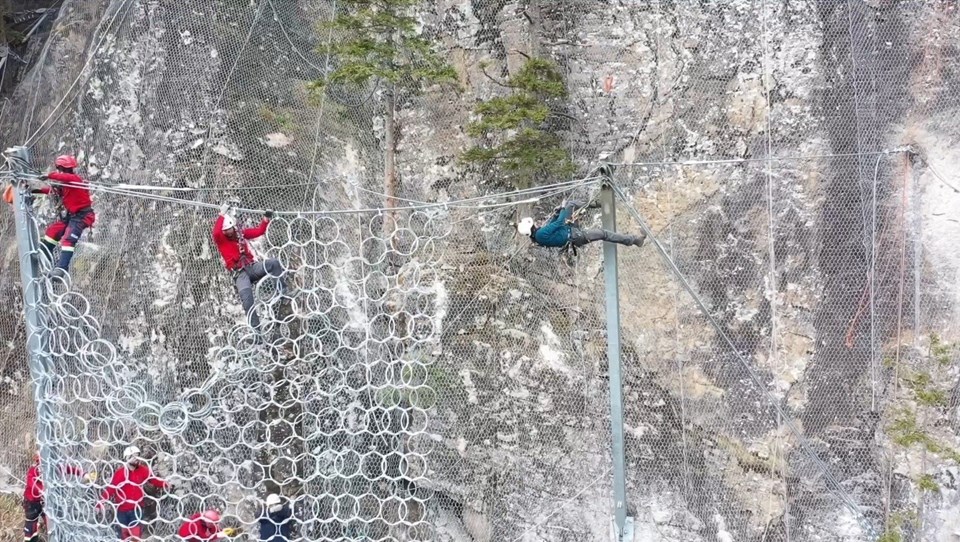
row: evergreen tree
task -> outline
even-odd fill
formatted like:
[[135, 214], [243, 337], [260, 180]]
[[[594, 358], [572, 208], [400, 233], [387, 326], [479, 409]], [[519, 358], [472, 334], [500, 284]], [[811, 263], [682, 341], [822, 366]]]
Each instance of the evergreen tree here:
[[529, 58], [517, 73], [511, 76], [504, 85], [512, 90], [510, 94], [481, 102], [473, 112], [480, 118], [468, 126], [467, 132], [470, 136], [483, 140], [480, 144], [469, 149], [461, 157], [462, 162], [492, 165], [501, 183], [517, 189], [525, 188], [550, 180], [571, 175], [576, 170], [569, 153], [561, 140], [550, 128], [558, 115], [557, 110], [568, 95], [562, 74], [552, 62], [538, 58]]
[[324, 27], [337, 33], [338, 37], [330, 46], [329, 51], [335, 57], [336, 69], [311, 85], [316, 92], [331, 83], [356, 85], [363, 88], [375, 83], [383, 89], [381, 96], [384, 113], [384, 191], [387, 196], [385, 208], [395, 207], [397, 187], [396, 170], [396, 152], [399, 134], [396, 126], [397, 97], [418, 94], [431, 84], [455, 82], [457, 78], [456, 71], [435, 50], [433, 41], [425, 36], [415, 15], [422, 0], [339, 0], [340, 12]]

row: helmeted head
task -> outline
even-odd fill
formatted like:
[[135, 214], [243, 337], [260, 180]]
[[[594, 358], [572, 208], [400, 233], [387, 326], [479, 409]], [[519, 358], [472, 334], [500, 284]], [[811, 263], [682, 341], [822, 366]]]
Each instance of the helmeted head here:
[[123, 457], [126, 462], [131, 465], [135, 465], [141, 461], [139, 455], [141, 451], [137, 446], [131, 445], [126, 448], [123, 453]]
[[201, 519], [205, 522], [211, 525], [215, 525], [220, 522], [221, 516], [218, 511], [213, 509], [205, 510], [201, 515]]
[[41, 460], [41, 455], [39, 450], [38, 450], [34, 452], [33, 459], [34, 464], [40, 465], [39, 464]]
[[222, 230], [224, 235], [231, 239], [237, 239], [237, 231], [236, 229], [237, 223], [236, 219], [233, 215], [227, 214], [223, 216]]
[[283, 509], [281, 495], [274, 493], [270, 493], [267, 497], [265, 502], [267, 511], [270, 514], [275, 514], [279, 512]]
[[529, 217], [524, 217], [517, 225], [517, 229], [519, 233], [525, 236], [530, 236], [533, 231], [534, 225], [535, 224], [533, 218]]
[[78, 163], [75, 157], [71, 155], [61, 155], [56, 158], [55, 163], [56, 167], [60, 170], [67, 171], [72, 171], [77, 167]]

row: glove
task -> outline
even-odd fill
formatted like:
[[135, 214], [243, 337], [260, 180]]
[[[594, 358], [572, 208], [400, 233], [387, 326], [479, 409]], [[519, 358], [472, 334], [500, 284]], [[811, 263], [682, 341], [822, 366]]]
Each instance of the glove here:
[[91, 471], [84, 476], [84, 480], [88, 483], [94, 483], [97, 479], [97, 472], [95, 471]]
[[38, 176], [38, 179], [41, 180], [45, 181], [48, 180], [48, 175], [46, 174], [42, 174]]
[[265, 211], [263, 216], [269, 220], [271, 220], [274, 216], [274, 211], [269, 209]]
[[224, 203], [220, 205], [219, 214], [222, 216], [228, 214], [230, 210], [230, 206], [228, 203]]
[[234, 528], [229, 527], [224, 529], [223, 529], [220, 534], [225, 537], [232, 537], [238, 534], [238, 530]]

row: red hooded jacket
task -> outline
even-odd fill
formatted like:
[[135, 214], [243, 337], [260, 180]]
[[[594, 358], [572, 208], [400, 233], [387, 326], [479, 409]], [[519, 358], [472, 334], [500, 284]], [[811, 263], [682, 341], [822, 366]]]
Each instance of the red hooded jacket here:
[[[39, 464], [35, 463], [29, 467], [26, 477], [26, 484], [23, 496], [24, 501], [38, 502], [42, 502], [44, 498], [44, 484], [40, 474]], [[71, 474], [82, 476], [83, 472], [79, 467], [69, 465], [60, 467], [62, 471]]]
[[249, 239], [255, 239], [265, 234], [269, 221], [265, 217], [257, 227], [244, 229], [240, 231], [237, 239], [231, 241], [223, 232], [223, 222], [224, 218], [221, 214], [216, 220], [213, 227], [213, 238], [228, 270], [235, 271], [255, 262], [256, 258], [247, 241]]
[[187, 542], [204, 542], [219, 539], [219, 528], [215, 525], [212, 527], [205, 521], [201, 517], [202, 513], [196, 513], [183, 523], [178, 532], [178, 536]]
[[45, 194], [50, 194], [53, 189], [59, 193], [64, 206], [69, 213], [76, 213], [84, 209], [90, 208], [92, 204], [89, 188], [84, 179], [77, 175], [70, 173], [52, 172], [47, 174], [48, 179], [64, 184], [66, 186], [48, 187], [43, 187], [39, 191]]
[[147, 483], [161, 489], [168, 487], [168, 483], [154, 476], [149, 466], [145, 464], [140, 464], [132, 470], [126, 464], [115, 472], [110, 483], [104, 490], [101, 498], [105, 501], [117, 502], [119, 511], [132, 511], [141, 505], [145, 495], [143, 485]]
[[39, 471], [39, 465], [35, 464], [28, 469], [26, 479], [26, 485], [23, 497], [25, 501], [37, 502], [43, 500], [44, 486]]

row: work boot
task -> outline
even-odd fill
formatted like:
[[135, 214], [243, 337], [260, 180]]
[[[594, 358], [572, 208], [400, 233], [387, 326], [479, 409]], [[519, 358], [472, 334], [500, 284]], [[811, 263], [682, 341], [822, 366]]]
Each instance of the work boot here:
[[645, 234], [641, 233], [640, 235], [634, 236], [634, 240], [632, 244], [632, 245], [637, 247], [641, 247], [644, 243], [646, 236]]

